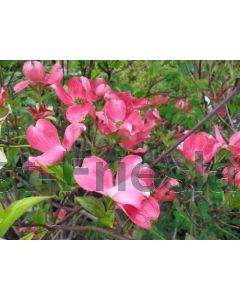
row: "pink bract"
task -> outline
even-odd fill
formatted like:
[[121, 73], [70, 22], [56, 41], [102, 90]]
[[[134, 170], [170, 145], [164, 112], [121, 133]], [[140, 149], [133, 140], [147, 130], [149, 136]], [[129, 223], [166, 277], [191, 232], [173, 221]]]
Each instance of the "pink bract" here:
[[63, 143], [61, 143], [58, 134], [56, 127], [49, 121], [44, 119], [40, 119], [36, 122], [36, 126], [32, 126], [28, 127], [27, 132], [27, 139], [32, 148], [37, 150], [43, 152], [43, 154], [39, 156], [35, 157], [29, 157], [29, 162], [33, 163], [40, 166], [49, 166], [62, 160], [66, 151], [70, 151], [73, 145], [85, 129], [85, 125], [81, 124], [71, 124], [66, 128], [64, 136]]

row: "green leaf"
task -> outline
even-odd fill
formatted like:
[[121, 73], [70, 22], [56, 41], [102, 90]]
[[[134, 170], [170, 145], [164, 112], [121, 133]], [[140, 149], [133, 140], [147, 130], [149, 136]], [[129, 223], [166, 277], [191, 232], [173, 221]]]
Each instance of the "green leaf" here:
[[12, 179], [11, 178], [7, 178], [3, 180], [0, 180], [0, 192], [6, 192], [9, 188], [12, 183]]
[[34, 233], [31, 233], [27, 234], [20, 238], [20, 240], [32, 240], [33, 236], [34, 238]]
[[115, 218], [115, 214], [114, 210], [108, 210], [105, 214], [104, 216], [99, 219], [99, 222], [110, 227], [113, 227], [114, 220]]
[[67, 162], [65, 162], [63, 166], [63, 176], [65, 181], [70, 185], [72, 184], [73, 180], [73, 169], [72, 165]]
[[93, 215], [100, 218], [104, 216], [105, 214], [105, 208], [103, 203], [98, 199], [92, 196], [84, 196], [82, 197], [76, 197], [75, 199], [80, 203], [83, 208]]
[[13, 165], [15, 168], [15, 166], [17, 163], [19, 159], [19, 150], [16, 146], [16, 148], [9, 148], [8, 151], [8, 163], [9, 165]]
[[41, 165], [41, 168], [48, 173], [52, 175], [58, 180], [64, 182], [63, 175], [63, 170], [62, 166], [58, 164], [53, 164], [55, 165], [47, 166], [49, 167]]
[[33, 222], [36, 224], [45, 224], [46, 222], [46, 213], [42, 210], [44, 209], [38, 208], [36, 212], [33, 215]]
[[4, 236], [5, 234], [9, 229], [15, 222], [18, 219], [29, 209], [33, 206], [44, 200], [49, 199], [50, 196], [42, 196], [36, 197], [38, 196], [34, 197], [30, 197], [15, 201], [9, 205], [5, 211], [4, 212], [3, 217], [0, 223], [0, 238]]
[[0, 204], [0, 221], [1, 223], [1, 219], [3, 218], [5, 211], [4, 213], [4, 209], [1, 203]]

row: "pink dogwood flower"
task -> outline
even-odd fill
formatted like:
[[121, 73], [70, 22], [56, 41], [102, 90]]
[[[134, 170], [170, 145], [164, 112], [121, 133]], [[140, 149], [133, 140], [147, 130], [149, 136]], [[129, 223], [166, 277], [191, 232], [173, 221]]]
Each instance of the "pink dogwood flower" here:
[[96, 113], [97, 118], [98, 122], [98, 126], [101, 133], [107, 135], [114, 132], [123, 137], [123, 141], [119, 142], [119, 145], [129, 151], [135, 153], [141, 153], [147, 150], [142, 148], [134, 149], [133, 148], [147, 139], [150, 135], [152, 129], [155, 125], [154, 121], [160, 117], [155, 110], [154, 113], [150, 112], [151, 117], [149, 122], [145, 123], [139, 111], [137, 110], [131, 110], [128, 113], [127, 106], [123, 100], [117, 99], [113, 99], [107, 101], [102, 111]]
[[240, 188], [240, 167], [237, 163], [233, 163], [233, 164], [224, 168], [222, 172], [223, 178], [227, 183], [233, 186]]
[[172, 178], [168, 178], [157, 188], [155, 192], [154, 197], [157, 201], [164, 202], [169, 202], [173, 201], [176, 197], [177, 193], [172, 189], [175, 187], [179, 185], [179, 183], [176, 179]]
[[95, 118], [95, 110], [92, 102], [96, 101], [104, 96], [105, 94], [110, 88], [103, 79], [99, 79], [91, 80], [85, 77], [71, 77], [68, 82], [68, 92], [66, 92], [64, 88], [60, 82], [53, 84], [52, 86], [56, 93], [59, 99], [66, 105], [70, 106], [66, 112], [66, 117], [70, 123], [74, 123], [81, 122], [88, 114]]
[[14, 91], [17, 93], [21, 91], [27, 87], [32, 84], [36, 84], [40, 86], [49, 86], [57, 82], [61, 81], [63, 77], [63, 73], [61, 64], [57, 62], [53, 66], [49, 74], [45, 74], [45, 69], [41, 62], [37, 61], [28, 61], [24, 63], [22, 71], [27, 80], [23, 81], [19, 83], [14, 86]]
[[133, 222], [142, 227], [149, 229], [151, 226], [151, 221], [156, 220], [160, 213], [159, 205], [155, 199], [150, 196], [150, 190], [153, 185], [153, 172], [148, 165], [142, 163], [142, 158], [136, 155], [128, 155], [120, 161], [114, 184], [113, 174], [106, 161], [96, 156], [92, 156], [84, 159], [82, 167], [76, 167], [75, 169], [74, 176], [77, 183], [85, 190], [92, 192], [97, 192], [114, 200], [117, 204], [129, 217]]
[[34, 164], [37, 166], [49, 166], [62, 160], [66, 151], [70, 151], [73, 145], [81, 134], [86, 128], [84, 124], [78, 123], [69, 125], [66, 129], [64, 134], [64, 138], [62, 144], [60, 141], [56, 127], [49, 121], [45, 119], [39, 119], [36, 123], [36, 125], [28, 127], [26, 135], [29, 143], [32, 148], [37, 150], [43, 152], [43, 154], [39, 156], [35, 157], [29, 157], [29, 162]]
[[7, 86], [3, 86], [1, 87], [0, 85], [0, 107], [3, 106], [3, 105], [5, 102], [8, 96], [7, 93], [8, 92], [8, 88]]
[[183, 143], [182, 147], [177, 148], [183, 153], [183, 154], [185, 158], [186, 159], [190, 161], [195, 162], [197, 170], [198, 170], [201, 175], [204, 175], [205, 171], [204, 164], [209, 164], [212, 159], [219, 151], [222, 147], [218, 140], [214, 138], [210, 135], [204, 132], [200, 132], [198, 133], [194, 133], [186, 139]]
[[179, 98], [175, 100], [174, 104], [175, 108], [184, 112], [189, 112], [192, 108], [191, 104], [188, 102], [183, 98]]
[[118, 133], [121, 136], [125, 138], [124, 140], [120, 142], [120, 146], [124, 148], [130, 152], [137, 153], [143, 153], [147, 151], [147, 147], [143, 148], [132, 149], [136, 146], [143, 142], [150, 137], [152, 129], [154, 128], [156, 122], [152, 121], [144, 122], [139, 111], [133, 111], [124, 122], [120, 127]]

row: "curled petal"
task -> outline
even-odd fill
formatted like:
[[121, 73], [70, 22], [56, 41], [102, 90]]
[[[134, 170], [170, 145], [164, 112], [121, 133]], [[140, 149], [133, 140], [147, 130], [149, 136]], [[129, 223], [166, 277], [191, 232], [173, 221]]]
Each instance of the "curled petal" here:
[[32, 148], [44, 152], [54, 147], [61, 145], [56, 127], [49, 121], [44, 119], [40, 119], [36, 122], [36, 126], [32, 126], [28, 127], [26, 135], [28, 141]]
[[30, 81], [35, 82], [42, 82], [44, 79], [45, 74], [45, 70], [42, 64], [38, 61], [32, 61], [34, 62], [29, 61], [27, 62], [25, 62], [23, 66], [23, 73]]
[[73, 145], [82, 133], [82, 132], [86, 130], [86, 126], [82, 124], [78, 123], [76, 123], [68, 126], [65, 131], [63, 143], [62, 144], [64, 148], [68, 151], [70, 151]]

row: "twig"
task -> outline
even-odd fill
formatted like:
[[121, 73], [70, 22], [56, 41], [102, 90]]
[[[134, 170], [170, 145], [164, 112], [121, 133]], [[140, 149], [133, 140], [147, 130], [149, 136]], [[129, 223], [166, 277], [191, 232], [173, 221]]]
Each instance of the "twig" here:
[[232, 127], [231, 126], [231, 125], [226, 122], [219, 114], [218, 112], [217, 115], [217, 116], [220, 120], [221, 121], [230, 129], [231, 129], [231, 131], [235, 133], [237, 131]]
[[35, 224], [29, 223], [31, 224], [25, 224], [22, 226], [26, 227], [30, 227], [34, 226], [41, 227], [51, 230], [57, 230], [76, 231], [96, 231], [110, 236], [116, 239], [121, 240], [131, 240], [131, 238], [128, 238], [121, 235], [112, 230], [110, 230], [94, 226], [73, 226], [61, 225], [39, 224]]
[[89, 62], [88, 72], [87, 70], [87, 75], [85, 75], [89, 78], [91, 78], [91, 74], [94, 67], [94, 62], [95, 61], [91, 60]]
[[18, 61], [15, 62], [15, 67], [8, 82], [7, 86], [10, 86], [10, 84], [14, 76], [17, 69], [18, 63]]
[[15, 178], [16, 179], [27, 187], [29, 190], [30, 191], [34, 194], [38, 196], [41, 196], [41, 193], [40, 193], [33, 188], [28, 182], [21, 177], [15, 172], [12, 170], [5, 170], [6, 172], [10, 174], [10, 176], [14, 176]]

